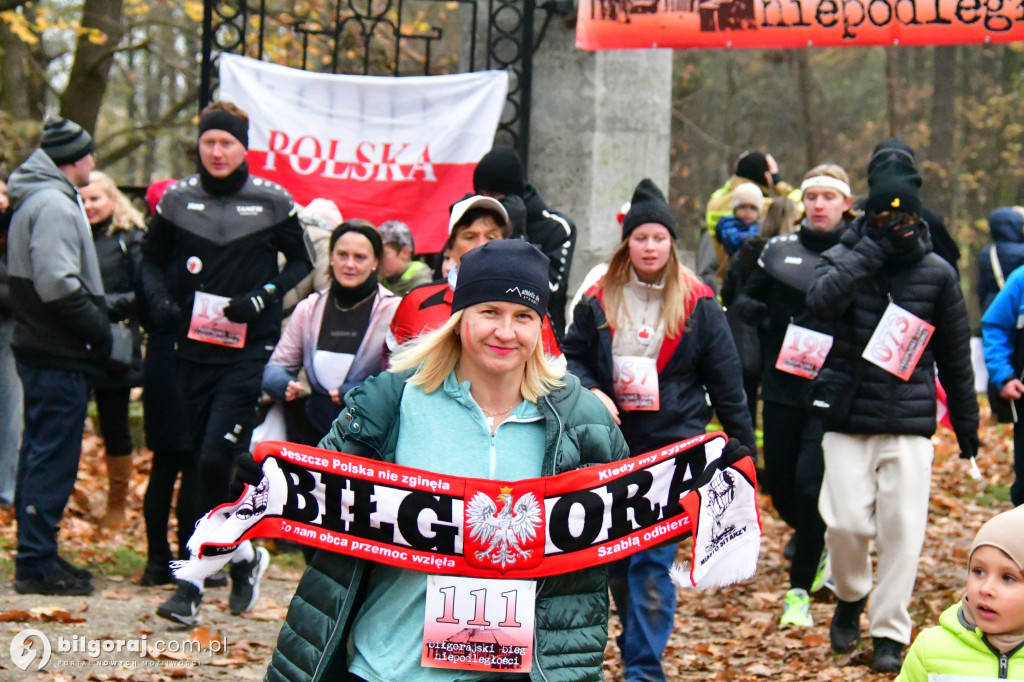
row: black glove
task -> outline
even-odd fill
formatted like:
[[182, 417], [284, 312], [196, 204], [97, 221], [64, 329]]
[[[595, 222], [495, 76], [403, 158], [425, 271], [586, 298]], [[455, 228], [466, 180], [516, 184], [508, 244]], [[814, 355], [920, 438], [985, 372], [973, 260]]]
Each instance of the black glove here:
[[135, 311], [135, 293], [127, 292], [129, 293], [109, 293], [105, 295], [105, 302], [111, 321], [117, 321], [129, 319]]
[[228, 320], [238, 323], [250, 323], [258, 319], [274, 300], [273, 294], [264, 286], [242, 295], [232, 298], [229, 303], [223, 310], [223, 314]]
[[864, 235], [880, 247], [883, 253], [887, 256], [893, 254], [895, 250], [893, 244], [888, 226], [875, 226], [871, 224], [869, 219], [867, 228], [865, 230]]
[[251, 453], [246, 452], [238, 456], [235, 462], [236, 466], [235, 473], [230, 485], [230, 492], [232, 499], [237, 499], [242, 495], [246, 484], [254, 486], [258, 485], [262, 480], [264, 476], [263, 470], [261, 464], [257, 463]]
[[745, 457], [750, 456], [750, 450], [738, 440], [729, 440], [727, 443], [723, 452], [723, 459], [726, 463], [731, 464], [739, 461]]
[[980, 440], [977, 431], [973, 431], [965, 433], [957, 433], [956, 435], [960, 451], [959, 458], [967, 460], [976, 457], [980, 448]]
[[175, 328], [179, 322], [182, 314], [180, 306], [170, 297], [163, 297], [152, 303], [150, 307], [150, 313], [154, 326], [161, 328]]

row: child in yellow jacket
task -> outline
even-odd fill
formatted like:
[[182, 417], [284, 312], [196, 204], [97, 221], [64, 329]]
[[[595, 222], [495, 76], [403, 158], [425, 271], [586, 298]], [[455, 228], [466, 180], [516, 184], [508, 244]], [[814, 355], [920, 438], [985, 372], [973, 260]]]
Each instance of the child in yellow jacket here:
[[966, 592], [961, 602], [950, 606], [940, 617], [940, 624], [923, 631], [914, 642], [905, 660], [897, 682], [927, 682], [931, 679], [951, 679], [962, 680], [990, 678], [1024, 680], [1024, 505], [997, 516], [985, 523], [979, 531], [971, 547]]

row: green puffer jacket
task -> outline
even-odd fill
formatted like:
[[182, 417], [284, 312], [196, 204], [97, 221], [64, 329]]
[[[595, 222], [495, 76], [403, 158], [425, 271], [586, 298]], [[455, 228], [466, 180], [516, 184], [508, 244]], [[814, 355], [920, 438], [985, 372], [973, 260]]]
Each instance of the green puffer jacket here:
[[939, 625], [925, 630], [919, 634], [908, 653], [896, 682], [928, 682], [930, 675], [936, 674], [965, 677], [1024, 680], [1024, 644], [1008, 654], [1001, 654], [989, 646], [981, 631], [970, 627], [961, 619], [961, 606], [959, 602], [947, 608], [940, 616]]
[[[347, 648], [352, 622], [365, 596], [365, 588], [373, 563], [326, 551], [318, 551], [299, 582], [265, 679], [271, 682], [337, 681], [346, 679], [350, 654]], [[600, 681], [607, 637], [608, 603], [605, 566], [598, 566], [539, 580], [536, 604], [535, 652], [530, 679], [540, 682]], [[604, 406], [571, 375], [564, 376], [565, 385], [537, 402], [545, 421], [546, 441], [543, 471], [548, 476], [628, 457], [627, 445]], [[345, 409], [319, 447], [394, 462], [399, 427], [399, 406], [407, 375], [384, 372], [347, 394]]]

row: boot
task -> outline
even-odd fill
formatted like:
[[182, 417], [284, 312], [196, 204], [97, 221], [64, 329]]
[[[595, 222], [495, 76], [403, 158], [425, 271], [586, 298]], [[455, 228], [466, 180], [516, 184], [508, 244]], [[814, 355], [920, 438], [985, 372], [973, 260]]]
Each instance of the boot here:
[[133, 458], [130, 454], [126, 456], [113, 457], [109, 456], [106, 457], [109, 487], [106, 513], [100, 523], [100, 528], [120, 528], [124, 526], [126, 519], [125, 506], [133, 468]]
[[867, 596], [859, 600], [851, 602], [837, 600], [836, 608], [830, 628], [830, 640], [833, 651], [840, 653], [847, 653], [856, 648], [860, 641], [860, 616], [867, 602]]

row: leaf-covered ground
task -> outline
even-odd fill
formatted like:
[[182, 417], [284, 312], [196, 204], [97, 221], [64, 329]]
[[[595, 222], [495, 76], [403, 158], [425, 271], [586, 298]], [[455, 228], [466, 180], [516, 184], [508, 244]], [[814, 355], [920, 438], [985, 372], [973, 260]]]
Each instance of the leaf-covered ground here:
[[[303, 562], [294, 554], [276, 556], [264, 581], [259, 604], [251, 613], [235, 618], [227, 612], [227, 589], [209, 590], [203, 606], [203, 625], [193, 630], [176, 630], [153, 614], [157, 605], [170, 594], [170, 587], [140, 588], [136, 583], [146, 549], [140, 508], [149, 469], [148, 455], [140, 455], [131, 493], [130, 527], [123, 533], [97, 533], [94, 522], [102, 514], [106, 491], [101, 440], [86, 435], [79, 480], [60, 532], [61, 551], [97, 573], [97, 591], [92, 597], [46, 597], [17, 595], [11, 586], [16, 531], [11, 512], [0, 509], [0, 569], [0, 680], [198, 680], [261, 679]], [[816, 626], [805, 630], [780, 630], [777, 626], [789, 574], [781, 551], [790, 533], [773, 511], [769, 498], [761, 497], [763, 543], [757, 575], [747, 584], [712, 591], [680, 593], [674, 632], [665, 655], [665, 665], [671, 680], [889, 680], [891, 675], [873, 675], [867, 667], [869, 649], [838, 657], [829, 650], [828, 628], [835, 601], [827, 591], [817, 595], [811, 606]], [[937, 436], [929, 526], [912, 607], [914, 621], [921, 627], [934, 624], [941, 610], [959, 597], [965, 576], [966, 554], [973, 534], [983, 521], [1009, 506], [1005, 490], [1012, 481], [1012, 447], [1003, 427], [987, 426], [982, 428], [981, 482], [969, 478], [966, 464], [958, 459], [952, 434], [943, 430]], [[148, 657], [132, 652], [57, 652], [42, 672], [23, 672], [12, 664], [7, 648], [14, 635], [27, 627], [44, 632], [56, 648], [60, 635], [67, 641], [145, 639]], [[614, 638], [619, 626], [613, 614], [605, 664], [606, 680], [623, 680]], [[185, 647], [187, 640], [192, 652], [156, 650]], [[681, 558], [689, 551], [684, 542]]]

